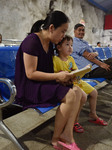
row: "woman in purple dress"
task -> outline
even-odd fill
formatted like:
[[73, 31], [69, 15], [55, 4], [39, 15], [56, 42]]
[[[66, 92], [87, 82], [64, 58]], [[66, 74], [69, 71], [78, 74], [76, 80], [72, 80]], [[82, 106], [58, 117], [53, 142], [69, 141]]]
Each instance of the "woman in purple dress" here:
[[[54, 73], [52, 56], [53, 54], [53, 45], [52, 43], [56, 44], [62, 40], [68, 28], [69, 19], [63, 12], [59, 11], [54, 11], [47, 15], [46, 20], [40, 20], [36, 22], [36, 30], [32, 27], [31, 33], [25, 38], [21, 44], [17, 54], [16, 60], [15, 81], [16, 89], [17, 87], [16, 103], [21, 104], [25, 110], [26, 109], [31, 107], [33, 108], [37, 106], [46, 107], [55, 105], [59, 102], [61, 103], [56, 113], [55, 124], [54, 132], [52, 140], [52, 144], [55, 149], [61, 149], [64, 147], [74, 150], [80, 150], [75, 143], [73, 136], [73, 129], [74, 121], [78, 113], [81, 97], [82, 99], [82, 94], [78, 86], [73, 89], [71, 88], [72, 86], [71, 74], [64, 72]], [[35, 33], [32, 33], [32, 29], [33, 31]]]

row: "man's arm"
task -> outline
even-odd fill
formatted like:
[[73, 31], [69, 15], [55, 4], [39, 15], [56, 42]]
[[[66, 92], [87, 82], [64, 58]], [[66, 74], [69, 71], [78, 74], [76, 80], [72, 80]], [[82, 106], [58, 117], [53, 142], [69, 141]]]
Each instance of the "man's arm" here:
[[96, 57], [97, 55], [98, 57], [98, 53], [96, 52], [92, 52], [84, 51], [87, 52], [86, 57], [90, 59], [92, 59]]
[[96, 64], [102, 68], [106, 69], [107, 71], [110, 70], [110, 66], [107, 64], [102, 62], [94, 57], [92, 57], [90, 56], [91, 52], [90, 54], [89, 52], [85, 50], [83, 54], [83, 58], [84, 57], [90, 61]]
[[93, 52], [89, 53], [90, 54], [86, 57], [90, 57], [92, 59], [96, 57], [97, 55], [98, 57], [98, 53], [96, 52]]

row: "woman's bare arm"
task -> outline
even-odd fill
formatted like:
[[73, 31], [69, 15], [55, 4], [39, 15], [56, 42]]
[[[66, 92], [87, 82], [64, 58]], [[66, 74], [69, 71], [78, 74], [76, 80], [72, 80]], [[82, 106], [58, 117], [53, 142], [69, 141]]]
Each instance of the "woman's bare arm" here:
[[59, 82], [68, 82], [71, 78], [72, 76], [67, 72], [51, 73], [47, 73], [35, 70], [37, 69], [38, 61], [38, 57], [34, 56], [24, 53], [23, 52], [23, 57], [25, 69], [26, 74], [27, 78], [32, 79], [30, 80], [43, 81], [55, 80]]

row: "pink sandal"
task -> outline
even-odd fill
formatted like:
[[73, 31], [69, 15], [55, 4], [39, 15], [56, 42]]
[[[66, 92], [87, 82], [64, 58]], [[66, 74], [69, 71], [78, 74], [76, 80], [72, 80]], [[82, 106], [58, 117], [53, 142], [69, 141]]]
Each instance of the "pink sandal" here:
[[80, 150], [76, 144], [75, 142], [71, 144], [69, 144], [69, 145], [64, 143], [60, 141], [58, 141], [58, 143], [61, 149], [64, 149], [65, 148], [69, 150]]
[[53, 145], [53, 148], [57, 150], [61, 150], [61, 148], [55, 145]]
[[75, 123], [73, 128], [75, 132], [79, 133], [83, 133], [84, 131], [83, 127], [78, 123]]

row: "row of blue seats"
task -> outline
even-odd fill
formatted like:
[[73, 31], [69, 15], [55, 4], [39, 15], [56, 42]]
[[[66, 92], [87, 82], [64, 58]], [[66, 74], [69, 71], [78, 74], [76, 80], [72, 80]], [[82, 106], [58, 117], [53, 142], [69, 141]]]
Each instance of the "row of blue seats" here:
[[[103, 61], [105, 60], [112, 57], [112, 48], [109, 48], [109, 47], [95, 47], [94, 49], [98, 52], [98, 58]], [[96, 81], [100, 82], [100, 83], [106, 80], [105, 78], [92, 78], [92, 79], [84, 78], [85, 81], [88, 82], [89, 84], [94, 87], [95, 83], [94, 83]], [[89, 80], [89, 81], [88, 81]], [[93, 82], [94, 81], [94, 82]], [[97, 85], [97, 84], [96, 85]]]
[[[8, 78], [12, 80], [14, 79], [15, 67], [15, 60], [16, 56], [19, 46], [7, 46], [5, 47], [0, 47], [0, 59], [1, 57], [0, 62], [0, 78]], [[3, 84], [0, 84], [0, 91], [3, 99], [6, 101], [8, 100], [10, 96], [10, 92], [8, 88], [5, 84], [1, 83]], [[92, 79], [82, 79], [84, 80], [92, 86], [93, 86], [93, 87], [97, 85], [97, 82], [94, 82], [97, 80], [98, 82], [102, 82], [106, 79], [102, 78], [96, 78]], [[37, 108], [42, 114], [48, 111], [53, 108], [55, 108], [51, 106], [51, 107], [44, 108], [38, 107]], [[57, 105], [59, 105], [58, 103]]]
[[101, 47], [95, 47], [95, 49], [98, 53], [98, 58], [102, 60], [102, 61], [112, 57], [112, 49], [108, 47], [104, 47], [100, 48]]

